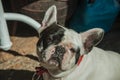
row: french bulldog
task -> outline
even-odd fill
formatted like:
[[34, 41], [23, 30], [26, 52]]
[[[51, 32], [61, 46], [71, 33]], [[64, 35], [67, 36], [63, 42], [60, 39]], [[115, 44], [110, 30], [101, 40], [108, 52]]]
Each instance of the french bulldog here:
[[43, 80], [120, 80], [120, 55], [117, 53], [110, 51], [105, 51], [99, 48], [95, 47], [102, 39], [104, 35], [104, 33], [103, 29], [98, 28], [94, 28], [84, 32], [78, 33], [71, 29], [69, 29], [58, 24], [57, 23], [57, 10], [55, 5], [54, 5], [50, 7], [45, 14], [44, 18], [42, 22], [42, 25], [38, 32], [39, 32], [39, 39], [37, 45], [37, 52], [38, 56], [41, 66], [45, 68], [48, 72], [42, 74], [43, 76]]

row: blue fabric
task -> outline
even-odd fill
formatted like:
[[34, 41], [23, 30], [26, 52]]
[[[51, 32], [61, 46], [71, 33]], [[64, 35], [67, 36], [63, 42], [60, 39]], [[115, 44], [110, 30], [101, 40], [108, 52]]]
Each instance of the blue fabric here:
[[86, 31], [86, 30], [97, 27], [99, 28], [103, 28], [106, 32], [110, 30], [114, 21], [120, 10], [120, 6], [118, 2], [116, 1], [118, 0], [94, 0], [94, 2], [92, 3], [88, 3], [88, 0], [81, 0], [81, 2], [75, 14], [70, 22], [70, 25], [69, 23], [70, 28], [71, 28], [78, 32]]

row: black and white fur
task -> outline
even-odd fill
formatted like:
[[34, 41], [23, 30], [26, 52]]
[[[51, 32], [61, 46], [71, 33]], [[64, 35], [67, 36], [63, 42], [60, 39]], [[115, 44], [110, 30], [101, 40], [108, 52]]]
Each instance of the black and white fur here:
[[[37, 44], [37, 52], [41, 65], [47, 69], [49, 73], [44, 73], [43, 76], [44, 80], [120, 80], [120, 55], [114, 52], [110, 51], [105, 51], [96, 47], [93, 47], [96, 45], [102, 40], [104, 32], [102, 29], [98, 28], [91, 29], [87, 31], [82, 33], [78, 33], [70, 29], [68, 29], [64, 27], [57, 24], [57, 13], [56, 6], [53, 5], [53, 6], [48, 9], [42, 22], [42, 26], [39, 30], [39, 40]], [[81, 65], [77, 65], [78, 60], [81, 55], [85, 55], [84, 56], [80, 64]]]

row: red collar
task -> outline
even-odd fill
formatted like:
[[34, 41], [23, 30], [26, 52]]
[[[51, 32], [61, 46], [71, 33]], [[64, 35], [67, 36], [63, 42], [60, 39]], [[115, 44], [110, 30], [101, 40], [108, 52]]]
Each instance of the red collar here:
[[40, 78], [43, 74], [44, 73], [48, 73], [48, 70], [43, 67], [36, 67], [35, 70], [36, 68], [36, 72], [33, 74], [32, 79], [33, 80], [39, 80]]
[[84, 56], [85, 55], [81, 55], [78, 60], [77, 65], [80, 65], [81, 62]]
[[38, 67], [34, 68], [36, 69], [36, 75], [40, 76], [44, 73], [48, 73], [48, 70], [41, 66], [42, 67]]

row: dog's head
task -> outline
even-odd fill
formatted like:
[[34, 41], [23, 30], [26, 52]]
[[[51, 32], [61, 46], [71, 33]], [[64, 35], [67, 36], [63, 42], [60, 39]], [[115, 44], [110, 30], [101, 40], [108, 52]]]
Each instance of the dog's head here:
[[74, 67], [77, 63], [80, 56], [83, 55], [87, 54], [92, 50], [93, 46], [94, 46], [100, 42], [102, 37], [103, 37], [103, 30], [98, 28], [91, 29], [87, 31], [82, 33], [78, 33], [70, 29], [68, 29], [64, 27], [57, 24], [57, 19], [56, 17], [57, 13], [56, 8], [57, 7], [53, 6], [48, 9], [42, 22], [42, 26], [39, 31], [39, 40], [37, 44], [37, 53], [39, 57], [39, 59], [42, 65], [43, 66], [49, 70], [56, 70], [56, 73], [58, 70], [58, 73], [62, 71], [66, 71]]

